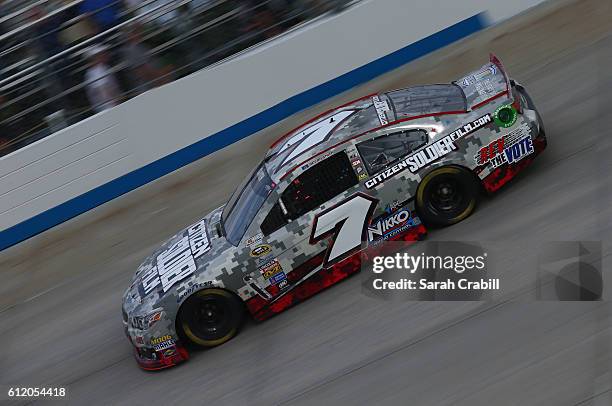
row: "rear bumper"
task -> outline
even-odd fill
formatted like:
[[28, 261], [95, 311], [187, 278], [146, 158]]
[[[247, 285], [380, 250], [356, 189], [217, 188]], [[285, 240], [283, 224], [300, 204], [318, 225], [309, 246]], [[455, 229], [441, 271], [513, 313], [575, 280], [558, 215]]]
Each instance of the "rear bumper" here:
[[188, 360], [189, 358], [189, 354], [186, 348], [177, 343], [175, 344], [176, 345], [161, 351], [157, 351], [143, 347], [134, 347], [134, 356], [140, 368], [150, 371], [159, 370], [174, 366]]
[[515, 164], [501, 166], [493, 171], [482, 180], [482, 184], [485, 190], [489, 193], [494, 193], [511, 180], [520, 172], [525, 168], [546, 148], [547, 144], [546, 136], [542, 127], [540, 127], [540, 133], [533, 139], [534, 153]]

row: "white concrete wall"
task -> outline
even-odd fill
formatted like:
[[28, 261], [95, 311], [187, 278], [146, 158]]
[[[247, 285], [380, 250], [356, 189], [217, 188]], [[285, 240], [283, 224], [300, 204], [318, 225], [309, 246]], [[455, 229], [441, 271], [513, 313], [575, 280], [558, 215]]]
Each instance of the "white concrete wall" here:
[[[141, 95], [115, 108], [91, 118], [0, 159], [0, 231], [0, 249], [4, 249], [21, 223], [126, 174], [145, 166], [279, 104], [284, 101], [407, 46], [481, 12], [488, 11], [493, 21], [505, 19], [542, 1], [537, 0], [490, 1], [480, 0], [366, 0], [339, 15], [319, 20], [280, 39], [256, 48], [242, 56]], [[230, 132], [223, 137], [248, 135], [249, 130], [236, 129], [236, 134]], [[26, 234], [31, 234], [38, 226], [31, 219]], [[196, 148], [192, 155], [202, 155], [204, 150]], [[282, 114], [283, 107], [274, 114]]]

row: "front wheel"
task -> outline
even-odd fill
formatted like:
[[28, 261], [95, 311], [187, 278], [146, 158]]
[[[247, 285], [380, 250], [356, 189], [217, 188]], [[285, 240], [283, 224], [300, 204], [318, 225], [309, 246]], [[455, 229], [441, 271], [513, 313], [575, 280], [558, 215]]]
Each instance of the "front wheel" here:
[[454, 224], [468, 217], [476, 208], [478, 193], [478, 185], [474, 176], [467, 170], [457, 167], [441, 167], [430, 172], [422, 180], [417, 190], [416, 205], [419, 216], [427, 225], [440, 226], [446, 226]]
[[224, 343], [234, 337], [238, 332], [242, 324], [244, 313], [243, 303], [233, 294], [222, 289], [213, 288], [200, 291], [188, 298], [181, 308], [178, 321], [184, 335], [191, 343], [203, 347], [213, 347]]

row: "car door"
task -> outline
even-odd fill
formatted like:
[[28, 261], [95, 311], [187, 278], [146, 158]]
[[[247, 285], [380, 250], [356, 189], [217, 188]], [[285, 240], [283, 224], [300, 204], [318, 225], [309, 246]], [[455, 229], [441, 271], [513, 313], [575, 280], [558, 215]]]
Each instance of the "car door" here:
[[414, 200], [414, 194], [417, 188], [419, 178], [408, 171], [404, 171], [403, 176], [392, 176], [385, 180], [383, 187], [373, 188], [368, 188], [368, 182], [382, 173], [387, 171], [408, 156], [428, 144], [429, 140], [428, 132], [423, 129], [410, 129], [408, 130], [392, 130], [385, 134], [379, 134], [356, 144], [356, 148], [359, 155], [359, 166], [363, 166], [368, 178], [362, 179], [367, 193], [373, 197], [379, 199], [379, 203], [373, 215], [368, 231], [367, 239], [369, 244], [375, 244], [393, 238], [415, 226], [421, 225], [421, 221], [415, 213]]
[[[273, 251], [279, 252], [278, 248], [282, 246], [281, 252], [269, 258], [259, 266], [258, 272], [253, 275], [269, 291], [278, 294], [284, 289], [303, 280], [321, 267], [328, 253], [329, 240], [325, 232], [319, 234], [319, 238], [311, 239], [313, 225], [319, 225], [322, 231], [330, 231], [324, 229], [332, 219], [328, 218], [325, 223], [314, 221], [318, 214], [323, 213], [357, 192], [359, 185], [358, 178], [345, 152], [343, 151], [335, 154], [301, 172], [285, 185], [282, 190], [277, 191], [276, 200], [268, 210], [259, 227], [261, 237], [257, 246], [268, 247]], [[372, 202], [367, 200], [368, 209]], [[362, 207], [367, 203], [361, 202]], [[361, 223], [363, 228], [364, 219]], [[336, 247], [342, 248], [341, 244]]]

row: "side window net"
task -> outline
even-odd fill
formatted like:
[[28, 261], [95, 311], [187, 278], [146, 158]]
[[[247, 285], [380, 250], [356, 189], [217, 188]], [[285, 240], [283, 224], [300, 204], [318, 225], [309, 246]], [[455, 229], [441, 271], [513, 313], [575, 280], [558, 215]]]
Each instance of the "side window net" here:
[[328, 158], [305, 171], [291, 182], [282, 194], [281, 199], [275, 204], [262, 223], [261, 228], [264, 235], [268, 235], [282, 227], [288, 223], [313, 210], [341, 193], [358, 184], [358, 179], [345, 152], [340, 152]]
[[403, 131], [381, 136], [377, 138], [365, 141], [357, 145], [358, 150], [365, 163], [369, 173], [373, 174], [378, 172], [393, 164], [417, 149], [427, 144], [428, 140], [427, 133], [423, 130], [411, 130], [409, 131]]

